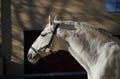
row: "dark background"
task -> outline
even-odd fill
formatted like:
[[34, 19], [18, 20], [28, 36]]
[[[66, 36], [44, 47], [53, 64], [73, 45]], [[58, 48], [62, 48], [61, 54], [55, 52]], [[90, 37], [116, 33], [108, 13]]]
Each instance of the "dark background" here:
[[[24, 70], [25, 74], [38, 73], [47, 73], [51, 72], [49, 73], [54, 72], [74, 72], [85, 71], [69, 53], [70, 52], [64, 51], [61, 50], [54, 54], [52, 54], [42, 59], [40, 59], [38, 63], [34, 65], [28, 62], [28, 61], [26, 56], [28, 51], [30, 47], [34, 41], [38, 36], [40, 33], [40, 31], [35, 31], [35, 30], [33, 31], [24, 31], [24, 45], [25, 57], [24, 57], [25, 59], [25, 63], [24, 68], [25, 66]], [[43, 79], [78, 79], [82, 78], [83, 79], [87, 79], [87, 75], [82, 75], [84, 76], [63, 76], [51, 77], [47, 77]], [[37, 79], [35, 78], [27, 78], [30, 79]], [[40, 78], [36, 77], [39, 79], [42, 79]]]

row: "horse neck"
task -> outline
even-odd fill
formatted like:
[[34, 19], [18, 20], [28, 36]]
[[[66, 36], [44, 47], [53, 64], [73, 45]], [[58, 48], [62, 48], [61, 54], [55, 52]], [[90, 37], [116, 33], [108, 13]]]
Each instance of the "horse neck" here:
[[[90, 70], [88, 69], [96, 63], [97, 55], [97, 53], [95, 49], [94, 51], [95, 46], [94, 48], [93, 46], [93, 51], [90, 47], [89, 49], [90, 45], [90, 41], [92, 41], [92, 39], [90, 40], [86, 40], [85, 34], [77, 35], [79, 36], [79, 38], [75, 36], [78, 36], [75, 34], [76, 30], [77, 29], [73, 30], [75, 29], [71, 30], [62, 28], [58, 28], [57, 35], [59, 37], [60, 37], [68, 42], [69, 46], [67, 47], [71, 47], [74, 52], [70, 52], [72, 55], [73, 53], [77, 55], [73, 55], [73, 56], [86, 70]], [[81, 43], [79, 43], [80, 39], [81, 41]], [[77, 40], [78, 42], [78, 43], [76, 42]]]

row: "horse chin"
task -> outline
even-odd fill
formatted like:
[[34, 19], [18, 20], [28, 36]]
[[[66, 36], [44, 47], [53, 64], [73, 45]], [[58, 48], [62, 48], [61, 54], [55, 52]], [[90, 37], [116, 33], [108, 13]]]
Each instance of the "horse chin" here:
[[35, 55], [32, 59], [28, 59], [29, 62], [33, 64], [36, 64], [40, 58], [38, 55]]
[[36, 64], [40, 58], [36, 58], [38, 59], [30, 59], [29, 62], [33, 64]]

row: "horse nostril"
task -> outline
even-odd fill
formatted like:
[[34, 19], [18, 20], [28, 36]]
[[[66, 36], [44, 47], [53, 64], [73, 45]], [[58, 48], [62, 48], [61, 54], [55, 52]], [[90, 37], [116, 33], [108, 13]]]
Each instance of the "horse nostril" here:
[[32, 59], [32, 54], [29, 54], [27, 55], [28, 59]]

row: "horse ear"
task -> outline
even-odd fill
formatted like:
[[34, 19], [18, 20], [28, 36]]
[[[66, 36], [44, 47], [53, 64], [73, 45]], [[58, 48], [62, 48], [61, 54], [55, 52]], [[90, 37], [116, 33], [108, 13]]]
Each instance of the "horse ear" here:
[[56, 15], [53, 21], [55, 24], [61, 24], [65, 22], [63, 21], [61, 21], [57, 20], [57, 16]]
[[57, 16], [55, 16], [54, 19], [54, 21], [57, 20]]
[[57, 21], [57, 16], [55, 16], [53, 21], [56, 25], [56, 23], [60, 23], [61, 22]]
[[50, 23], [47, 23], [51, 25], [51, 16], [49, 14], [48, 22]]

